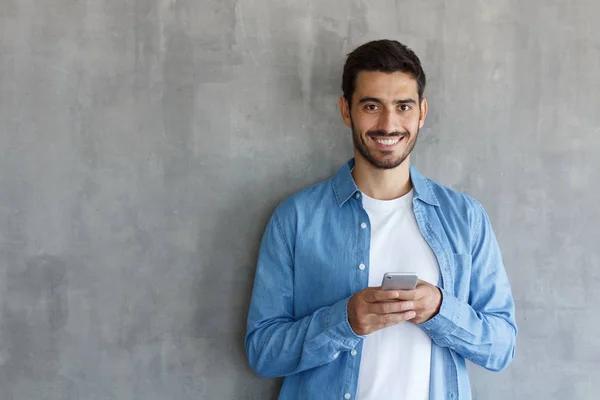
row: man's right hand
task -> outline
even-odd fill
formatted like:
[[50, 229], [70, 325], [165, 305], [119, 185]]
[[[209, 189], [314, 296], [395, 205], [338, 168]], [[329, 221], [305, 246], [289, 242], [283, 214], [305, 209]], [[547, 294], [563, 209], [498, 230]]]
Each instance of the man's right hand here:
[[367, 335], [378, 330], [409, 320], [415, 317], [412, 301], [403, 301], [399, 300], [399, 292], [394, 290], [384, 291], [379, 287], [369, 287], [357, 293], [351, 297], [348, 303], [348, 317], [351, 328], [358, 335]]

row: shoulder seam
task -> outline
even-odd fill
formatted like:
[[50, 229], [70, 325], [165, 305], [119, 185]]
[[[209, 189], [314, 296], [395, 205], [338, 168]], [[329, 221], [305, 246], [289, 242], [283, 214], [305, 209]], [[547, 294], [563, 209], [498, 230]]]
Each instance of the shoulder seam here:
[[274, 222], [281, 239], [283, 242], [288, 252], [288, 254], [291, 260], [293, 260], [291, 248], [289, 246], [287, 242], [287, 238], [280, 224], [279, 217], [276, 212], [274, 215]]
[[480, 202], [473, 198], [469, 196], [467, 196], [474, 204], [476, 207], [477, 215], [477, 223], [475, 233], [475, 237], [473, 238], [473, 242], [471, 248], [471, 252], [473, 252], [473, 250], [476, 244], [480, 237], [482, 224], [483, 222], [483, 215], [484, 211], [483, 207]]

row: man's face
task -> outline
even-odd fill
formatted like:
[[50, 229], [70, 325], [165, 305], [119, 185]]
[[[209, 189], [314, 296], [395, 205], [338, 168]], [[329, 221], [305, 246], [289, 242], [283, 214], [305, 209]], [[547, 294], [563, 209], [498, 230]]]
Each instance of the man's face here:
[[352, 97], [352, 104], [350, 108], [344, 97], [340, 98], [340, 108], [345, 124], [352, 128], [353, 140], [356, 156], [360, 156], [377, 168], [384, 169], [394, 168], [402, 164], [409, 156], [416, 142], [419, 130], [422, 126], [427, 112], [427, 104], [425, 99], [419, 104], [417, 82], [411, 75], [401, 72], [387, 73], [375, 71], [360, 71], [357, 77], [355, 91]]

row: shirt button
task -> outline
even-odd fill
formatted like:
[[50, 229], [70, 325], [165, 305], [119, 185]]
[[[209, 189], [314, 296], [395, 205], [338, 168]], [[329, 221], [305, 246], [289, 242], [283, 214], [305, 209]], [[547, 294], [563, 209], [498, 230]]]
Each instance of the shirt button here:
[[362, 224], [360, 225], [362, 229], [365, 229], [367, 226], [367, 224], [363, 222], [364, 223], [360, 223]]
[[351, 352], [352, 357], [353, 356], [356, 356], [357, 355], [357, 351], [353, 349]]
[[359, 199], [360, 197], [360, 193], [358, 193], [355, 195], [356, 199]]
[[333, 357], [335, 359], [337, 359], [338, 358], [340, 353], [338, 352], [334, 354]]
[[345, 399], [350, 399], [351, 397], [350, 393], [346, 393], [344, 396]]
[[365, 265], [361, 263], [359, 266], [360, 271], [361, 270], [364, 270], [365, 269]]

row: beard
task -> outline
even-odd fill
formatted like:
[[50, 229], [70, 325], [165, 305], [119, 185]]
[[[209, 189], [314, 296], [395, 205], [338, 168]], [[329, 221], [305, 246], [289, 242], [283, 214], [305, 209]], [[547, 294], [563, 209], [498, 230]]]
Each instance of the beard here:
[[414, 135], [407, 131], [401, 132], [397, 131], [388, 133], [382, 130], [375, 130], [367, 131], [365, 135], [372, 138], [378, 137], [381, 138], [386, 138], [405, 137], [406, 143], [405, 149], [403, 153], [393, 159], [388, 157], [379, 157], [375, 154], [373, 154], [379, 150], [372, 151], [366, 143], [364, 138], [355, 127], [351, 120], [352, 135], [354, 147], [362, 157], [375, 167], [379, 169], [392, 169], [397, 167], [403, 163], [413, 150], [418, 136], [419, 130], [418, 126]]

